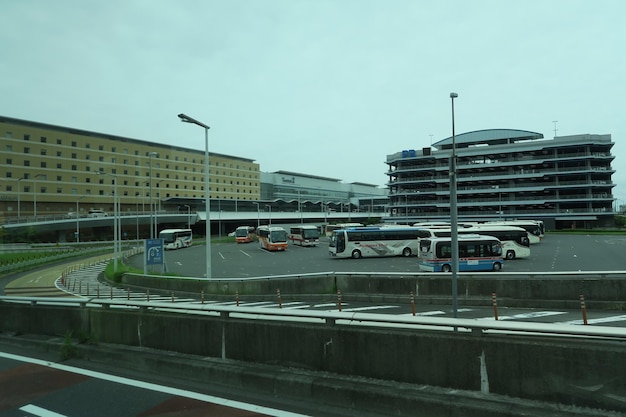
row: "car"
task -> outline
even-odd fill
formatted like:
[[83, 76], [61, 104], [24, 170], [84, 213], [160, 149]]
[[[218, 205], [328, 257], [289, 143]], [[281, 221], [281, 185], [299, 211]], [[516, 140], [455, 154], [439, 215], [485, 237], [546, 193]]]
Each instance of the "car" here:
[[105, 211], [96, 209], [90, 209], [88, 213], [88, 217], [94, 218], [95, 217], [107, 217], [108, 215]]

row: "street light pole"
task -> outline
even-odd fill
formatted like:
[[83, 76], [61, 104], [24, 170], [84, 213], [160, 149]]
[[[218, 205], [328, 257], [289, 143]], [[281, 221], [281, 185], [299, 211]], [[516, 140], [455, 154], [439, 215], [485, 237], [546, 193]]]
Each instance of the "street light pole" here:
[[211, 279], [211, 238], [210, 215], [210, 202], [209, 179], [209, 167], [208, 134], [209, 126], [202, 123], [182, 113], [178, 115], [182, 122], [195, 124], [205, 129], [205, 200], [206, 222], [206, 278]]
[[113, 177], [114, 189], [114, 246], [114, 272], [117, 272], [118, 268], [118, 255], [120, 246], [119, 241], [119, 223], [120, 225], [119, 212], [117, 186], [117, 174], [107, 173], [103, 171], [97, 171], [96, 173], [99, 175], [108, 175]]
[[190, 229], [190, 205], [184, 205], [184, 207], [187, 207], [188, 215], [188, 229]]
[[271, 215], [272, 211], [271, 209], [271, 205], [266, 205], [267, 208], [269, 208], [269, 213], [268, 226], [271, 226]]
[[455, 130], [454, 105], [454, 99], [458, 97], [457, 93], [452, 92], [450, 95], [452, 107], [452, 152], [450, 160], [449, 177], [450, 175], [450, 205], [451, 229], [452, 281], [452, 303], [453, 317], [456, 318], [458, 314], [457, 286], [459, 265], [458, 223], [457, 194], [457, 178], [456, 153]]
[[150, 239], [154, 239], [153, 213], [153, 204], [152, 199], [153, 195], [152, 186], [152, 163], [151, 161], [153, 156], [158, 156], [158, 152], [148, 152], [149, 162], [149, 177], [150, 194], [149, 198], [150, 224]]
[[20, 221], [21, 217], [21, 203], [20, 199], [21, 195], [21, 189], [20, 182], [26, 178], [24, 178], [22, 177], [17, 180], [18, 191], [17, 196], [17, 200], [18, 218], [18, 222]]
[[34, 189], [33, 206], [34, 214], [34, 218], [36, 222], [37, 210], [37, 183], [36, 179], [42, 174], [38, 174], [33, 177]]
[[79, 197], [76, 201], [76, 243], [80, 243], [80, 237], [79, 239], [80, 229], [80, 225], [79, 206], [79, 200], [85, 197], [83, 196], [81, 197]]

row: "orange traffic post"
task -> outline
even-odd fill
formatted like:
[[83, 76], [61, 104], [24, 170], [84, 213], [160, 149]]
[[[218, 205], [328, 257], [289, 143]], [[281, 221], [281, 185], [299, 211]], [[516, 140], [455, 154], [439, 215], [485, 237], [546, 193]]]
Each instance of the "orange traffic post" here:
[[498, 311], [497, 307], [496, 292], [492, 293], [492, 300], [494, 315], [495, 320], [497, 321], [498, 319]]
[[342, 302], [341, 291], [339, 288], [337, 291], [337, 299], [338, 311], [342, 311]]
[[201, 304], [204, 304], [205, 302], [204, 295], [204, 291], [202, 288], [201, 293]]
[[585, 302], [584, 295], [581, 294], [579, 297], [580, 299], [581, 308], [583, 320], [583, 324], [586, 325], [588, 325], [587, 315]]
[[239, 300], [239, 295], [237, 290], [235, 295], [236, 297], [236, 306], [239, 306], [240, 305]]
[[413, 316], [417, 316], [416, 315], [415, 301], [413, 292], [411, 290], [410, 295], [411, 308], [412, 314]]
[[282, 308], [282, 302], [281, 298], [280, 289], [277, 289], [277, 295], [279, 308]]
[[175, 300], [174, 295], [174, 291], [171, 291], [171, 301], [172, 303], [176, 302], [173, 300]]

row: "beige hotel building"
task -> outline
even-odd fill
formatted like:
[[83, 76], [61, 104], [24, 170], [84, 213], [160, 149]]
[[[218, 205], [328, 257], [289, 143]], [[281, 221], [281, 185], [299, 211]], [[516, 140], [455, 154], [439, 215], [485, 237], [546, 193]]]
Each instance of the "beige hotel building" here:
[[[67, 214], [78, 210], [84, 216], [91, 208], [113, 212], [113, 196], [116, 186], [122, 212], [145, 212], [149, 210], [151, 187], [154, 206], [168, 199], [204, 201], [205, 151], [148, 141], [0, 116], [0, 223], [24, 217]], [[260, 166], [251, 159], [210, 152], [209, 159], [210, 198], [220, 200], [260, 200]], [[106, 175], [98, 175], [100, 170]]]

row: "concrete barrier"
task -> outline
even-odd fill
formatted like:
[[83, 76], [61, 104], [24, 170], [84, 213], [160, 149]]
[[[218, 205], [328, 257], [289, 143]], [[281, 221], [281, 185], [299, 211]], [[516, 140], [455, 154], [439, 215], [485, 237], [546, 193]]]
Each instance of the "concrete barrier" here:
[[346, 376], [354, 376], [480, 392], [484, 390], [483, 378], [487, 375], [491, 393], [515, 397], [626, 412], [626, 390], [619, 376], [626, 373], [626, 349], [619, 343], [577, 338], [517, 337], [504, 335], [433, 331], [420, 328], [377, 328], [357, 324], [307, 323], [298, 321], [258, 320], [220, 314], [191, 315], [147, 309], [130, 310], [0, 303], [0, 331], [62, 336], [68, 332], [97, 342], [149, 348], [164, 351], [240, 361], [253, 364], [274, 365]]

